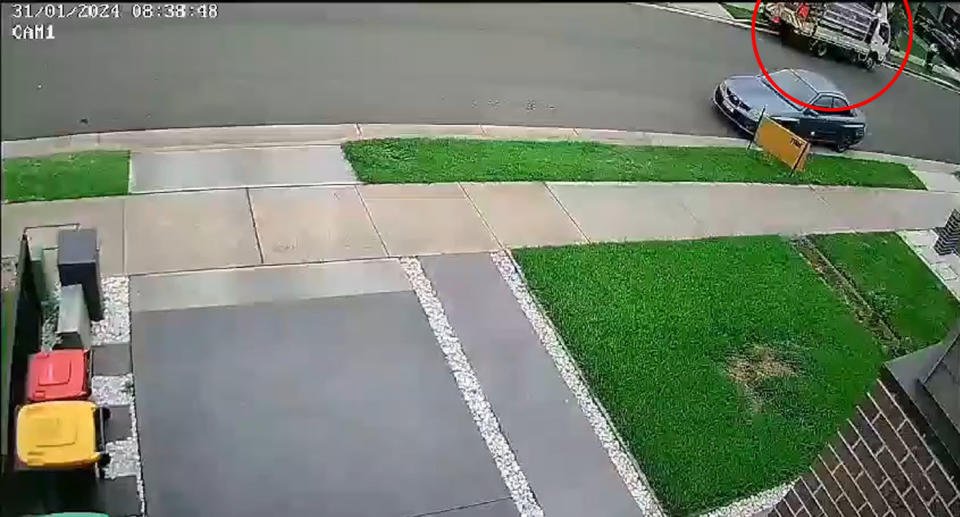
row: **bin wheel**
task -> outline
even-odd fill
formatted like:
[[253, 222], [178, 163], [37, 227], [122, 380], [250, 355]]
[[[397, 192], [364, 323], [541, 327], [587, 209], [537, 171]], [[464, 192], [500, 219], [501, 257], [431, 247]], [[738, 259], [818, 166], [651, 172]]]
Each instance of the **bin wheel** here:
[[108, 407], [101, 407], [100, 410], [102, 418], [105, 421], [110, 419], [112, 413], [110, 408]]
[[104, 469], [109, 465], [111, 461], [111, 457], [109, 453], [103, 452], [98, 460], [96, 465], [98, 473], [99, 478], [104, 479], [106, 474]]

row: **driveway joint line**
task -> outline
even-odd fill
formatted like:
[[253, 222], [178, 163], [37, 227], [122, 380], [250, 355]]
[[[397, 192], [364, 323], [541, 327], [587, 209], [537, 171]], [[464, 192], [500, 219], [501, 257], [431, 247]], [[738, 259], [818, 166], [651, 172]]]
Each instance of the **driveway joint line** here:
[[[97, 147], [87, 150], [96, 150], [109, 151], [126, 150], [132, 153], [145, 154], [154, 154], [221, 151], [228, 150], [256, 150], [266, 148], [284, 149], [310, 147], [330, 147], [339, 146], [356, 138], [347, 137], [327, 140], [267, 140], [248, 142], [214, 142], [206, 144], [158, 145], [132, 145], [128, 147], [111, 147], [107, 148]], [[258, 126], [244, 126], [248, 127], [260, 127]]]
[[503, 249], [505, 248], [503, 244], [492, 228], [486, 220], [485, 216], [465, 189], [462, 182], [456, 182], [461, 191], [464, 195], [466, 200], [468, 201], [479, 217], [484, 227], [494, 239], [499, 249]]
[[503, 497], [501, 498], [458, 506], [436, 511], [434, 511], [412, 515], [407, 517], [430, 517], [437, 516], [441, 517], [445, 514], [455, 511], [473, 508], [494, 503], [510, 500], [510, 497]]
[[348, 181], [338, 182], [301, 183], [282, 183], [258, 184], [211, 186], [189, 187], [180, 188], [162, 189], [130, 191], [129, 195], [170, 194], [174, 193], [189, 192], [223, 191], [228, 190], [251, 189], [292, 188], [331, 187], [338, 187], [356, 185], [361, 183], [358, 181]]
[[707, 233], [707, 228], [706, 221], [701, 220], [696, 216], [694, 212], [687, 204], [684, 199], [683, 195], [677, 197], [677, 201], [680, 206], [684, 212], [688, 214], [695, 224], [695, 228], [699, 231], [703, 233], [699, 238], [705, 237]]
[[181, 269], [146, 272], [131, 273], [127, 275], [131, 278], [188, 274], [220, 272], [255, 269], [302, 267], [352, 263], [384, 261], [395, 261], [402, 257], [395, 255], [394, 256], [362, 258], [358, 259], [328, 260], [277, 262], [273, 262], [261, 264], [241, 264], [199, 268], [195, 269]]
[[244, 189], [248, 204], [248, 208], [251, 220], [260, 263], [261, 264], [265, 263], [258, 229], [249, 187]]
[[591, 239], [584, 232], [579, 224], [561, 201], [553, 190], [548, 182], [543, 182], [543, 184], [553, 200], [555, 201], [560, 208], [572, 223], [581, 237], [583, 238], [586, 243], [592, 243]]
[[26, 226], [24, 227], [24, 231], [36, 229], [54, 228], [72, 226], [79, 228], [79, 222], [68, 222], [66, 223], [59, 223], [45, 224]]
[[412, 257], [404, 257], [399, 260], [416, 294], [454, 378], [455, 382], [492, 457], [521, 517], [543, 517], [544, 513], [533, 493], [513, 451], [488, 400], [468, 358], [463, 350], [456, 333], [446, 316], [441, 302], [430, 280], [426, 277], [419, 259]]
[[389, 257], [390, 253], [386, 246], [385, 242], [379, 229], [376, 224], [363, 195], [360, 191], [359, 185], [354, 185], [354, 187], [366, 215], [366, 216], [375, 232], [377, 236], [385, 256]]

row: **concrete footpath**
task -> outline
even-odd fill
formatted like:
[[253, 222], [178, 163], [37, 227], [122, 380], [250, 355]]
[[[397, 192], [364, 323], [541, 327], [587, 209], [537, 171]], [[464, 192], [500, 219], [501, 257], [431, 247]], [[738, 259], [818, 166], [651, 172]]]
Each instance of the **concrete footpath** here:
[[483, 183], [352, 185], [246, 188], [135, 195], [121, 197], [10, 204], [2, 205], [2, 256], [15, 256], [18, 237], [25, 228], [46, 247], [54, 246], [58, 225], [96, 227], [99, 234], [104, 275], [154, 273], [245, 266], [452, 253], [492, 251], [496, 249], [601, 242], [699, 238], [719, 236], [926, 229], [942, 225], [951, 210], [960, 204], [959, 194], [911, 190], [747, 184], [663, 183], [531, 183]]
[[18, 237], [25, 228], [45, 247], [53, 246], [59, 226], [96, 227], [99, 232], [102, 266], [105, 275], [154, 273], [250, 266], [453, 253], [486, 252], [504, 248], [661, 239], [691, 239], [720, 236], [927, 229], [941, 225], [951, 210], [960, 204], [960, 185], [953, 173], [960, 165], [877, 153], [851, 152], [852, 157], [905, 163], [928, 187], [929, 191], [792, 185], [717, 183], [591, 183], [541, 182], [360, 185], [338, 144], [355, 139], [419, 136], [538, 140], [579, 140], [636, 145], [697, 146], [742, 146], [741, 139], [595, 129], [474, 125], [344, 124], [340, 125], [201, 128], [79, 135], [3, 143], [3, 156], [30, 156], [69, 151], [119, 149], [131, 150], [130, 196], [2, 205], [2, 257], [14, 256]]

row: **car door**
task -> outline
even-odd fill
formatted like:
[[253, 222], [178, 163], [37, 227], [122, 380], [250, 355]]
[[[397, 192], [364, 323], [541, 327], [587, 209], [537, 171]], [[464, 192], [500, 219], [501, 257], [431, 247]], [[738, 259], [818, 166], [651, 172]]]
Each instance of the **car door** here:
[[[865, 129], [864, 124], [854, 118], [854, 113], [848, 109], [841, 111], [834, 111], [828, 113], [832, 128], [833, 140], [837, 141], [844, 139], [850, 142], [858, 141], [862, 138]], [[833, 97], [833, 108], [850, 108], [846, 100], [839, 97]]]
[[[829, 112], [813, 110], [809, 108], [805, 108], [802, 114], [802, 119], [797, 123], [798, 134], [802, 137], [812, 141], [832, 140], [835, 130], [829, 116]], [[833, 96], [825, 95], [821, 95], [814, 100], [811, 104], [816, 107], [829, 108], [833, 107]]]
[[888, 52], [891, 38], [891, 31], [889, 26], [886, 22], [882, 22], [878, 28], [879, 42], [871, 47], [878, 52], [877, 53], [880, 58], [885, 58]]

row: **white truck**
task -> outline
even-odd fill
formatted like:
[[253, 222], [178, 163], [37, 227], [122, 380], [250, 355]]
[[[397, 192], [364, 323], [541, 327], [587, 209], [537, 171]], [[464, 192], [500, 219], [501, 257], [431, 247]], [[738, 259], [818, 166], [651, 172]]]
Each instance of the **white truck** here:
[[886, 58], [890, 48], [891, 33], [888, 17], [888, 5], [884, 2], [762, 2], [762, 12], [770, 23], [778, 29], [785, 42], [797, 41], [806, 45], [810, 52], [819, 57], [824, 56], [831, 49], [839, 52], [869, 70]]

